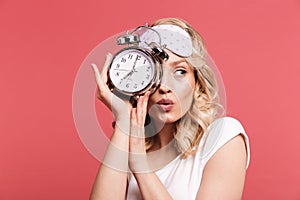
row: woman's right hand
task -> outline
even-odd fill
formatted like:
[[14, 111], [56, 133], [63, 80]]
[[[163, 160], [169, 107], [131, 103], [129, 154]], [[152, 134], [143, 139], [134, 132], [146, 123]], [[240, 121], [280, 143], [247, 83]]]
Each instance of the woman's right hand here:
[[[112, 60], [112, 56], [109, 52], [106, 57], [106, 61], [100, 73], [98, 68], [95, 64], [91, 64], [94, 71], [97, 84], [98, 88], [97, 94], [97, 98], [100, 100], [113, 112], [115, 120], [119, 126], [122, 120], [124, 125], [124, 121], [124, 120], [129, 122], [130, 118], [130, 114], [132, 107], [131, 103], [130, 103], [128, 98], [128, 100], [124, 99], [122, 99], [115, 95], [108, 86], [107, 83], [108, 78], [107, 75], [108, 69], [110, 64]], [[125, 124], [129, 124], [130, 123], [125, 123]], [[119, 127], [122, 128], [124, 127]]]

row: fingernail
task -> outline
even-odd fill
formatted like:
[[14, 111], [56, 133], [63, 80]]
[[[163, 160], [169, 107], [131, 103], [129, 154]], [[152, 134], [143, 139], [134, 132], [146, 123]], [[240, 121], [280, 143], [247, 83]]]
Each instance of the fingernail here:
[[143, 101], [144, 97], [144, 95], [142, 96], [140, 96], [138, 100], [141, 101]]
[[146, 94], [147, 97], [149, 97], [150, 93], [150, 91], [147, 91]]
[[96, 64], [92, 63], [91, 66], [95, 71], [96, 66], [97, 68]]
[[107, 53], [106, 56], [107, 59], [112, 57], [112, 54], [111, 53]]
[[132, 112], [135, 113], [136, 113], [136, 108], [132, 108]]

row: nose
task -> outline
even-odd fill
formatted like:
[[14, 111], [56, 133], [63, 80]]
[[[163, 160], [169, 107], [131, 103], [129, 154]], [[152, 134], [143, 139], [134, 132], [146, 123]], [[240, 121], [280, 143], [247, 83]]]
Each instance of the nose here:
[[166, 85], [165, 84], [161, 84], [158, 89], [158, 92], [161, 94], [166, 94], [171, 92], [171, 89]]
[[171, 82], [170, 84], [170, 79], [171, 73], [170, 75], [169, 70], [166, 66], [165, 68], [164, 66], [163, 71], [161, 82], [159, 87], [158, 90], [159, 93], [162, 94], [170, 93], [172, 91], [170, 86]]

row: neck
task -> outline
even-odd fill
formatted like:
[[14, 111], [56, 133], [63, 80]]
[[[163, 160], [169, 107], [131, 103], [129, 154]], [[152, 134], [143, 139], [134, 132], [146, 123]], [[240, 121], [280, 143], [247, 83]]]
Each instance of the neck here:
[[176, 158], [179, 154], [179, 153], [176, 147], [174, 137], [175, 128], [175, 123], [171, 123], [173, 124], [166, 124], [161, 128], [158, 132], [154, 137], [155, 141], [154, 140], [154, 145], [150, 148], [147, 155], [148, 155], [148, 160], [152, 171], [153, 170], [157, 170], [163, 167], [170, 162]]
[[156, 139], [157, 137], [157, 144], [158, 144], [160, 148], [164, 147], [170, 143], [174, 138], [175, 129], [176, 127], [175, 128], [175, 123], [171, 123], [173, 124], [165, 124], [163, 127], [158, 133]]
[[176, 123], [171, 123], [159, 125], [159, 123], [151, 123], [149, 127], [148, 128], [148, 132], [150, 132], [150, 135], [154, 137], [155, 141], [153, 147], [149, 150], [151, 151], [155, 150], [160, 149], [168, 145], [174, 139], [174, 135], [176, 128]]

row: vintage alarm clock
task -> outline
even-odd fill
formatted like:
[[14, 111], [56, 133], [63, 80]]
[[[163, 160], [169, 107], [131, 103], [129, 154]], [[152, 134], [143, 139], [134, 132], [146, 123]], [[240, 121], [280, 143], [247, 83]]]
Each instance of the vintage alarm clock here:
[[[119, 37], [117, 40], [117, 45], [128, 45], [115, 54], [111, 62], [110, 67], [108, 73], [109, 81], [109, 85], [112, 90], [118, 94], [127, 96], [132, 97], [137, 97], [144, 94], [147, 90], [148, 91], [154, 92], [156, 88], [160, 85], [162, 74], [162, 60], [166, 61], [168, 58], [168, 54], [164, 51], [164, 47], [159, 44], [160, 39], [156, 42], [148, 43], [144, 41], [141, 41], [139, 31], [141, 29], [147, 29], [154, 32], [158, 38], [160, 38], [159, 34], [154, 30], [147, 26], [140, 26], [133, 31], [129, 33], [129, 32], [124, 36]], [[146, 45], [138, 45], [142, 42], [146, 43]]]

